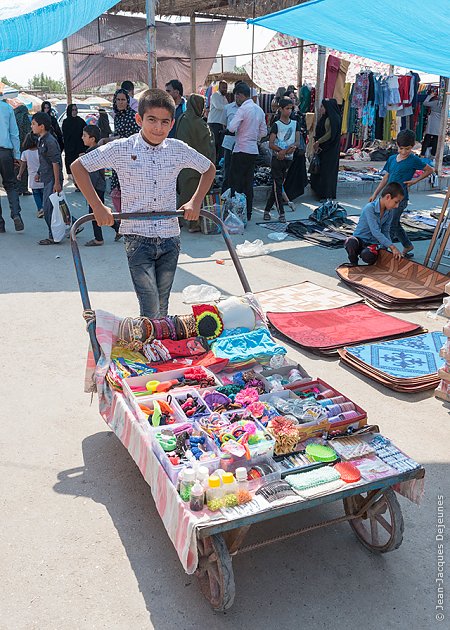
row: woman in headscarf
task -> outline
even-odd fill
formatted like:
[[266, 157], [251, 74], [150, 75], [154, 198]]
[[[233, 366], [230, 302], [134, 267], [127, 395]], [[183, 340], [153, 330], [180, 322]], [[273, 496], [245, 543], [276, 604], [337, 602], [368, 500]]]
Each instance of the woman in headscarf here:
[[[26, 137], [31, 131], [31, 125], [30, 118], [27, 107], [24, 105], [20, 105], [14, 109], [14, 113], [19, 132], [19, 136], [21, 151], [22, 149], [23, 143]], [[26, 167], [21, 178], [18, 182], [18, 193], [24, 195], [29, 195], [33, 194], [28, 190], [28, 172]], [[19, 167], [16, 167], [16, 176], [18, 175]]]
[[51, 119], [51, 132], [56, 138], [58, 142], [61, 152], [64, 150], [64, 142], [62, 132], [57, 119], [53, 112], [51, 104], [49, 101], [44, 101], [41, 106], [41, 111], [48, 114]]
[[342, 117], [336, 99], [324, 99], [320, 108], [320, 112], [321, 116], [316, 127], [314, 147], [315, 152], [319, 152], [320, 166], [320, 173], [310, 176], [311, 186], [320, 200], [325, 199], [336, 199], [336, 194], [339, 162], [341, 127]]
[[[202, 116], [205, 104], [205, 100], [203, 96], [196, 94], [192, 94], [187, 101], [186, 111], [180, 117], [177, 122], [175, 139], [181, 140], [200, 153], [215, 163], [215, 139], [210, 129]], [[200, 173], [192, 169], [183, 169], [178, 176], [177, 185], [177, 206], [178, 208], [190, 200], [197, 188], [200, 178]], [[198, 220], [189, 222], [189, 232], [196, 232], [200, 231], [200, 225]]]
[[[121, 88], [116, 91], [113, 98], [114, 122], [114, 133], [115, 137], [123, 138], [127, 138], [139, 132], [140, 128], [135, 119], [136, 113], [130, 106], [130, 97], [127, 91]], [[115, 171], [113, 169], [111, 180], [111, 198], [116, 212], [121, 213], [121, 195], [119, 179]]]
[[68, 104], [66, 112], [66, 118], [63, 122], [62, 127], [62, 132], [64, 141], [65, 157], [65, 163], [67, 174], [71, 174], [70, 166], [80, 155], [85, 152], [85, 147], [82, 138], [82, 133], [86, 123], [78, 114], [77, 106], [74, 104]]
[[97, 124], [100, 130], [100, 137], [101, 139], [105, 138], [109, 138], [112, 132], [109, 122], [108, 115], [105, 109], [99, 107], [99, 114]]

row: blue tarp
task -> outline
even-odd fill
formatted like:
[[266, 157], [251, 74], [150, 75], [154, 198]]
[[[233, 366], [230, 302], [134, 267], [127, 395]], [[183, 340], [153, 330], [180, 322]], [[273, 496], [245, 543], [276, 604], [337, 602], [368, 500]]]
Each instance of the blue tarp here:
[[310, 0], [312, 1], [247, 22], [338, 50], [409, 69], [450, 77], [450, 0], [432, 0], [428, 2], [424, 0]]
[[0, 62], [29, 52], [34, 52], [58, 42], [79, 30], [116, 4], [118, 0], [16, 0], [16, 2], [0, 2], [4, 6], [0, 6]]

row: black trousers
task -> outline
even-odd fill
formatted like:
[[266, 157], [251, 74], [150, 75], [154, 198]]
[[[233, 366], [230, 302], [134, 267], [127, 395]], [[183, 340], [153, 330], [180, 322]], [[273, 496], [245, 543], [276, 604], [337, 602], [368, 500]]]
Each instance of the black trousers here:
[[[102, 229], [95, 220], [92, 222], [94, 235], [95, 240], [99, 241], [103, 241]], [[105, 192], [103, 191], [96, 190], [96, 192], [103, 204], [104, 202]], [[120, 225], [119, 221], [114, 221], [114, 223], [111, 227], [115, 230], [116, 234], [118, 233]], [[93, 213], [92, 209], [89, 205], [89, 213]]]
[[224, 125], [220, 123], [207, 123], [211, 131], [214, 136], [215, 141], [216, 157], [216, 164], [218, 164], [223, 155], [223, 150], [221, 145], [223, 138]]
[[224, 159], [223, 176], [222, 189], [221, 190], [223, 194], [230, 186], [231, 177], [230, 176], [231, 165], [232, 155], [232, 150], [228, 149], [223, 149], [224, 153]]
[[[11, 218], [20, 217], [21, 208], [20, 206], [18, 188], [18, 183], [15, 174], [13, 150], [11, 149], [0, 147], [0, 174], [7, 197], [10, 209]], [[4, 225], [4, 220], [2, 216], [1, 203], [0, 205], [0, 225]]]
[[254, 173], [257, 155], [240, 152], [236, 152], [232, 154], [231, 171], [231, 187], [233, 194], [234, 191], [246, 194], [247, 208], [247, 219], [250, 220], [252, 214], [253, 200], [253, 185]]
[[370, 265], [375, 263], [377, 259], [377, 255], [372, 252], [367, 246], [368, 244], [363, 242], [362, 240], [354, 236], [352, 236], [346, 239], [344, 246], [347, 252], [350, 263], [356, 265], [358, 264], [358, 258], [360, 257], [362, 261]]
[[265, 207], [265, 212], [269, 212], [275, 203], [280, 216], [285, 214], [283, 195], [283, 186], [289, 166], [292, 164], [292, 160], [279, 160], [273, 155], [271, 165], [271, 173], [273, 181], [273, 185]]
[[431, 156], [435, 156], [436, 155], [438, 139], [438, 135], [426, 134], [425, 135], [422, 143], [421, 156], [425, 156], [426, 151], [430, 146], [431, 148]]

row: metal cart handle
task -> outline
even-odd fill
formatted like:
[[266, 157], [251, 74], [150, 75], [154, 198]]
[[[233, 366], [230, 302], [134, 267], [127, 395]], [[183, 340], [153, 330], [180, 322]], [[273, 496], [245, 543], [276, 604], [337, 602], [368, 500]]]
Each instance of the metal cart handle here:
[[[83, 306], [84, 312], [92, 311], [86, 280], [76, 236], [76, 232], [80, 226], [96, 219], [92, 213], [81, 217], [75, 221], [70, 231], [70, 235], [71, 247], [79, 289]], [[227, 229], [222, 220], [214, 214], [206, 210], [201, 209], [200, 215], [212, 221], [221, 228], [221, 232], [242, 285], [245, 292], [250, 292], [251, 288], [234, 247]], [[175, 211], [177, 212], [157, 213], [152, 212], [138, 213], [113, 213], [112, 215], [115, 220], [141, 220], [145, 219], [156, 220], [163, 218], [183, 217], [183, 211]], [[96, 364], [100, 356], [100, 347], [96, 336], [95, 323], [95, 317], [89, 318], [87, 326], [94, 355]]]

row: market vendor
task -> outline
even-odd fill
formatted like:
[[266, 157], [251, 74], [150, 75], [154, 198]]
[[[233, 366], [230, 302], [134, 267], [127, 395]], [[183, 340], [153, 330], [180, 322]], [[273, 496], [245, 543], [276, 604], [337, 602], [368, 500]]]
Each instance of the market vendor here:
[[[155, 89], [145, 92], [140, 98], [136, 120], [141, 129], [140, 133], [113, 141], [86, 154], [74, 162], [72, 170], [81, 191], [85, 196], [99, 226], [114, 225], [114, 219], [110, 209], [101, 202], [92, 185], [89, 173], [104, 168], [114, 168], [120, 181], [122, 196], [122, 213], [147, 212], [157, 213], [172, 212], [176, 211], [176, 185], [177, 177], [182, 169], [189, 168], [198, 171], [201, 175], [197, 188], [190, 199], [180, 207], [187, 221], [197, 221], [202, 202], [214, 179], [216, 168], [209, 159], [179, 140], [167, 138], [175, 122], [175, 101], [166, 91]], [[159, 318], [167, 315], [169, 298], [180, 252], [180, 228], [177, 217], [154, 220], [121, 220], [120, 233], [125, 235], [125, 247], [131, 276], [140, 306], [140, 314], [149, 318]]]

